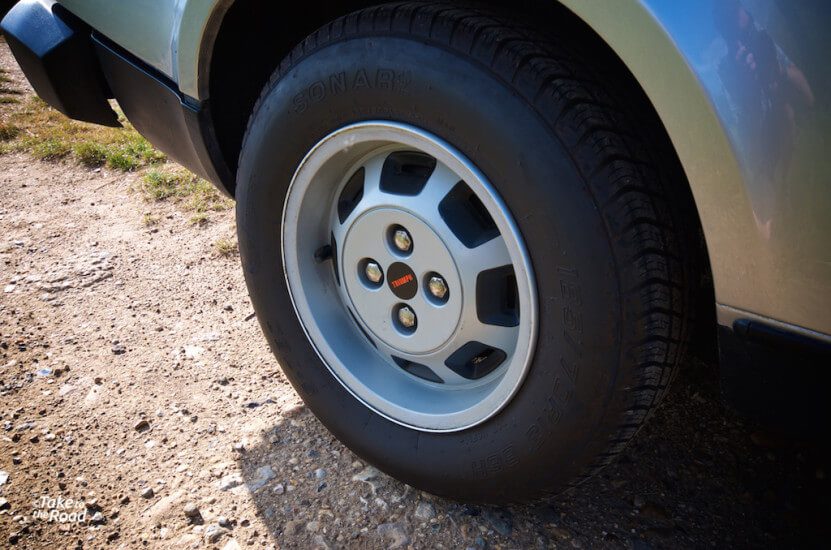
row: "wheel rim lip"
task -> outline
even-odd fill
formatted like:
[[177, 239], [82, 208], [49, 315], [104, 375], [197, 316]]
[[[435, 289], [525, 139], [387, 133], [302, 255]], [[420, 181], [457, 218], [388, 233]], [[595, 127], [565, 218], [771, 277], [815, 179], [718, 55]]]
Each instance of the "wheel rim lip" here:
[[[381, 120], [374, 120], [344, 126], [321, 139], [305, 156], [293, 174], [283, 206], [282, 219], [281, 258], [289, 295], [295, 313], [306, 336], [315, 352], [333, 376], [350, 394], [379, 415], [402, 426], [426, 432], [453, 432], [468, 429], [487, 421], [503, 409], [514, 397], [524, 381], [533, 358], [538, 334], [538, 302], [533, 268], [520, 231], [507, 207], [485, 176], [466, 157], [445, 141], [423, 130], [406, 124]], [[487, 209], [506, 244], [516, 275], [520, 312], [519, 335], [507, 370], [493, 388], [471, 407], [450, 413], [431, 414], [404, 409], [372, 391], [346, 367], [321, 331], [311, 307], [300, 274], [300, 256], [298, 252], [298, 226], [306, 193], [321, 169], [337, 155], [346, 152], [351, 146], [378, 142], [374, 150], [394, 145], [427, 153], [443, 163], [471, 188]], [[296, 192], [299, 185], [305, 186], [301, 195]], [[311, 165], [315, 170], [306, 177]], [[518, 271], [518, 265], [522, 269], [523, 277]]]

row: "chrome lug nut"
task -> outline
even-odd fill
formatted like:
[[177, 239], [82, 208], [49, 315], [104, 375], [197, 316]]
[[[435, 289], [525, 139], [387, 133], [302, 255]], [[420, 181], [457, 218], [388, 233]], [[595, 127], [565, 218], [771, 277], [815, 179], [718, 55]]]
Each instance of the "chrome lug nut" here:
[[399, 308], [398, 315], [398, 319], [402, 326], [409, 329], [415, 327], [416, 323], [416, 318], [415, 314], [412, 309], [406, 306]]
[[432, 276], [428, 283], [428, 287], [431, 294], [436, 298], [440, 300], [443, 300], [447, 294], [448, 290], [447, 285], [445, 281], [442, 277], [438, 276]]
[[366, 264], [365, 271], [366, 278], [371, 282], [376, 284], [380, 283], [383, 277], [383, 272], [379, 264], [375, 262], [371, 261]]
[[412, 246], [412, 240], [410, 234], [406, 230], [402, 229], [396, 229], [393, 236], [393, 241], [397, 249], [403, 252], [409, 252]]

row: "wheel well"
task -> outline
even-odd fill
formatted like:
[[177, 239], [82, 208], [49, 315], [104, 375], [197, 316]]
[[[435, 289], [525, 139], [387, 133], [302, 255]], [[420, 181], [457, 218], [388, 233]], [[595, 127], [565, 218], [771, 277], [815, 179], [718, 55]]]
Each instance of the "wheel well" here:
[[[303, 39], [325, 23], [356, 10], [381, 3], [376, 0], [317, 0], [314, 10], [298, 10], [287, 17], [287, 11], [281, 4], [264, 0], [235, 0], [223, 19], [214, 43], [209, 72], [209, 96], [215, 132], [225, 160], [235, 175], [246, 125], [255, 103], [270, 76], [280, 63]], [[707, 359], [716, 357], [715, 302], [706, 245], [690, 187], [669, 137], [657, 113], [638, 82], [620, 59], [588, 25], [566, 8], [554, 0], [543, 2], [536, 0], [485, 0], [477, 3], [498, 9], [503, 8], [513, 17], [533, 18], [537, 25], [544, 20], [549, 29], [556, 32], [556, 39], [565, 41], [598, 67], [604, 79], [615, 82], [615, 91], [621, 94], [634, 109], [634, 113], [649, 129], [651, 142], [659, 147], [658, 156], [666, 161], [669, 177], [677, 184], [673, 194], [695, 253], [695, 270], [701, 279], [691, 282], [696, 288], [694, 303], [697, 322], [694, 328], [693, 347]]]
[[284, 57], [290, 53], [293, 47], [323, 24], [349, 12], [377, 3], [370, 0], [317, 0], [313, 9], [288, 11], [282, 3], [266, 0], [236, 0], [225, 14], [214, 43], [209, 72], [209, 95], [215, 132], [224, 158], [232, 173], [236, 173], [238, 158], [247, 122], [255, 103], [268, 79]]

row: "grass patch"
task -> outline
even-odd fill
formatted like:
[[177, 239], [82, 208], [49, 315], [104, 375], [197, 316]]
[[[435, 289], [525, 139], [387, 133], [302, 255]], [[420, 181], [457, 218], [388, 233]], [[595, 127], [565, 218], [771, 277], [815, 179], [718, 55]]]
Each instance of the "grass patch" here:
[[219, 192], [211, 183], [185, 170], [163, 170], [151, 169], [143, 177], [140, 184], [140, 190], [149, 201], [165, 201], [169, 200], [183, 205], [184, 209], [193, 213], [190, 221], [198, 226], [208, 222], [208, 212], [227, 210], [232, 203]]
[[9, 141], [15, 139], [20, 133], [20, 128], [12, 124], [0, 122], [0, 141]]
[[135, 170], [139, 165], [139, 160], [121, 151], [110, 151], [105, 157], [107, 166], [111, 168], [126, 172]]
[[214, 244], [214, 248], [218, 256], [226, 258], [238, 254], [238, 246], [236, 241], [227, 238], [223, 238], [218, 240]]
[[75, 144], [71, 150], [80, 163], [88, 167], [101, 167], [107, 160], [107, 150], [105, 146], [91, 141], [86, 141]]
[[97, 167], [105, 165], [116, 170], [131, 171], [166, 160], [165, 155], [152, 147], [129, 123], [119, 111], [119, 119], [124, 128], [112, 128], [71, 120], [35, 96], [30, 96], [4, 118], [3, 124], [16, 126], [21, 130], [14, 138], [14, 150], [28, 152], [41, 159], [55, 159], [71, 156], [84, 166]]
[[7, 97], [3, 96], [5, 97], [0, 97], [0, 104], [19, 104], [20, 102], [19, 98], [13, 97]]
[[44, 160], [52, 160], [65, 157], [71, 150], [69, 145], [65, 142], [56, 138], [48, 138], [44, 140], [33, 144], [31, 152], [36, 158]]
[[142, 219], [142, 224], [148, 227], [152, 227], [158, 225], [160, 221], [160, 217], [151, 213], [145, 213]]

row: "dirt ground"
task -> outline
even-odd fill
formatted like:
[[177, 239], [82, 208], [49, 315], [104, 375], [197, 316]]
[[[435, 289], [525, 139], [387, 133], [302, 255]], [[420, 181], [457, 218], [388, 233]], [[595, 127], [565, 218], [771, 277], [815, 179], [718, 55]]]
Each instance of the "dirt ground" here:
[[[133, 190], [140, 175], [83, 168], [70, 162], [38, 162], [20, 153], [0, 154], [0, 547], [41, 548], [324, 547], [503, 548], [631, 548], [772, 547], [828, 544], [828, 465], [813, 447], [776, 437], [738, 419], [720, 404], [715, 366], [691, 358], [664, 404], [622, 457], [598, 477], [549, 502], [505, 508], [465, 505], [431, 497], [377, 472], [334, 439], [301, 404], [266, 345], [248, 298], [236, 255], [220, 254], [216, 243], [234, 239], [233, 211], [214, 214], [208, 224], [194, 225], [175, 204], [149, 204]], [[3, 44], [0, 61], [21, 88], [25, 87]], [[160, 219], [154, 226], [145, 224], [148, 211]]]

